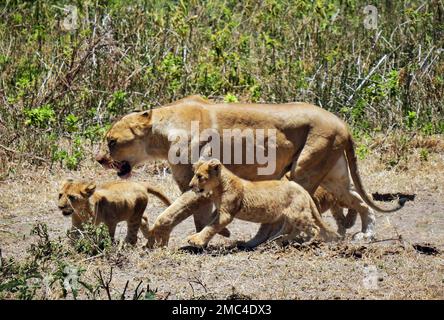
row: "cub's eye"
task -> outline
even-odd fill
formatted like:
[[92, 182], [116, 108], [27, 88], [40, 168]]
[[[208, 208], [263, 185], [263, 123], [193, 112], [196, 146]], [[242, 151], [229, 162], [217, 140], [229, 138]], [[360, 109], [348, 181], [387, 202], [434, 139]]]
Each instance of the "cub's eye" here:
[[108, 142], [108, 148], [110, 148], [110, 149], [114, 147], [117, 143], [116, 139], [110, 139]]
[[73, 195], [68, 195], [68, 197], [70, 201], [73, 201], [77, 198]]
[[63, 194], [59, 193], [58, 198], [59, 199], [61, 199], [62, 195]]
[[202, 180], [203, 176], [200, 174], [198, 174], [196, 175], [199, 180]]

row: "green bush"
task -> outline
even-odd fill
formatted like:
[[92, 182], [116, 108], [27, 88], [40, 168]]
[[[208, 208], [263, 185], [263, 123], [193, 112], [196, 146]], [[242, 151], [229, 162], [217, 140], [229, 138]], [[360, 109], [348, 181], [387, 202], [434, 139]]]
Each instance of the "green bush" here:
[[79, 253], [83, 253], [92, 256], [102, 253], [111, 248], [112, 243], [107, 226], [103, 224], [97, 226], [91, 223], [83, 223], [83, 229], [79, 232], [80, 236], [75, 240], [74, 244], [75, 248]]
[[49, 105], [45, 105], [43, 106], [38, 108], [30, 109], [25, 109], [24, 112], [26, 118], [25, 123], [26, 125], [39, 127], [40, 128], [45, 128], [49, 127], [50, 124], [55, 122], [55, 113], [51, 106]]
[[[444, 133], [444, 118], [442, 104], [444, 97], [444, 57], [440, 50], [444, 36], [444, 15], [439, 1], [377, 2], [378, 26], [376, 30], [365, 29], [363, 9], [369, 3], [363, 0], [331, 1], [321, 0], [211, 1], [135, 0], [129, 4], [123, 1], [76, 2], [79, 20], [76, 28], [67, 32], [59, 26], [67, 14], [60, 9], [67, 1], [17, 1], [1, 2], [0, 47], [10, 49], [0, 53], [0, 101], [0, 118], [6, 128], [0, 136], [0, 143], [55, 161], [76, 169], [83, 158], [75, 145], [77, 138], [96, 143], [113, 119], [144, 105], [159, 106], [190, 94], [200, 94], [219, 101], [233, 99], [256, 102], [278, 102], [305, 101], [317, 104], [337, 114], [358, 130], [369, 133], [394, 128], [409, 131], [415, 130], [427, 135]], [[74, 146], [65, 145], [67, 140]]]

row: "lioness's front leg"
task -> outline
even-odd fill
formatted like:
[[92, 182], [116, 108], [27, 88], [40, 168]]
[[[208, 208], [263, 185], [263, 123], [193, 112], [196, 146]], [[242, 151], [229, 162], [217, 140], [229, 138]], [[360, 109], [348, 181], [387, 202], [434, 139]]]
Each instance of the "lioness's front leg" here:
[[[203, 228], [213, 221], [216, 216], [216, 211], [213, 211], [213, 203], [208, 199], [203, 199], [199, 202], [199, 206], [194, 207], [192, 212], [195, 224], [196, 232], [200, 232]], [[182, 164], [175, 165], [170, 165], [174, 179], [178, 185], [181, 192], [185, 193], [190, 189], [189, 184], [194, 173], [190, 164], [186, 165]], [[225, 237], [230, 237], [230, 231], [227, 229], [222, 229], [220, 232], [221, 235]]]
[[228, 224], [232, 222], [235, 216], [224, 210], [219, 210], [218, 214], [212, 222], [201, 230], [200, 232], [192, 235], [188, 237], [188, 244], [199, 247], [205, 247], [212, 238], [218, 233], [225, 228]]
[[147, 247], [151, 248], [156, 244], [160, 246], [167, 246], [170, 234], [174, 227], [191, 215], [203, 204], [210, 200], [200, 195], [198, 195], [192, 191], [188, 191], [184, 193], [177, 199], [161, 214], [157, 218], [152, 228], [150, 229], [148, 237]]

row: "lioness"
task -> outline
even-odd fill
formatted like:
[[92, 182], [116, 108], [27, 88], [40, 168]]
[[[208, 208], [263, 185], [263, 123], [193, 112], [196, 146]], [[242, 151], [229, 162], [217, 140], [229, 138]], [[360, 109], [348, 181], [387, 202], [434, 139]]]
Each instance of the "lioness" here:
[[321, 236], [327, 241], [339, 239], [339, 235], [328, 227], [322, 220], [312, 198], [306, 190], [293, 181], [279, 181], [275, 180], [252, 182], [239, 178], [231, 172], [217, 159], [206, 161], [199, 161], [194, 166], [195, 174], [189, 185], [195, 193], [207, 195], [214, 203], [217, 209], [216, 218], [199, 232], [189, 237], [188, 242], [195, 246], [206, 246], [213, 236], [225, 227], [235, 218], [251, 222], [261, 223], [261, 227], [255, 238], [245, 244], [247, 248], [252, 248], [268, 240], [283, 236], [280, 240], [285, 241], [292, 240], [300, 236], [305, 240], [313, 238], [321, 231]]
[[[130, 113], [112, 125], [105, 138], [105, 143], [96, 157], [97, 161], [105, 167], [117, 169], [118, 175], [123, 177], [129, 174], [134, 166], [150, 159], [161, 159], [169, 161], [173, 177], [183, 193], [187, 192], [193, 175], [191, 153], [197, 137], [191, 128], [193, 122], [199, 122], [199, 131], [197, 135], [205, 130], [210, 130], [218, 135], [221, 149], [233, 141], [222, 139], [225, 129], [239, 128], [240, 137], [245, 130], [265, 130], [265, 140], [272, 138], [271, 133], [275, 132], [276, 160], [269, 162], [276, 166], [272, 174], [258, 175], [258, 169], [265, 166], [254, 158], [251, 164], [245, 161], [246, 147], [242, 144], [242, 164], [237, 164], [232, 161], [232, 154], [226, 160], [222, 154], [220, 158], [230, 171], [242, 178], [255, 181], [262, 180], [279, 180], [289, 171], [291, 180], [297, 182], [312, 195], [320, 184], [348, 208], [356, 210], [360, 215], [362, 223], [362, 232], [354, 236], [359, 239], [364, 237], [370, 238], [374, 237], [375, 217], [373, 209], [382, 212], [392, 212], [400, 209], [404, 203], [400, 202], [394, 209], [383, 209], [375, 205], [364, 191], [358, 171], [352, 136], [346, 124], [332, 113], [313, 105], [304, 103], [270, 104], [258, 104], [228, 103], [214, 104], [198, 96], [191, 96], [154, 110]], [[213, 207], [210, 200], [195, 194], [188, 194], [174, 203], [158, 217], [151, 232], [157, 243], [166, 244], [172, 228], [193, 213], [197, 232], [214, 219]], [[179, 131], [187, 133], [189, 141], [188, 161], [184, 163], [177, 163], [171, 159], [170, 149], [177, 144], [170, 137]], [[204, 148], [211, 142], [207, 141], [198, 141], [199, 147]]]
[[158, 189], [145, 183], [127, 182], [123, 181], [106, 183], [97, 188], [95, 182], [87, 182], [75, 181], [70, 179], [63, 182], [58, 197], [58, 207], [64, 216], [71, 216], [73, 230], [81, 230], [84, 223], [90, 220], [96, 224], [104, 223], [108, 227], [111, 238], [114, 239], [115, 230], [118, 222], [127, 221], [127, 233], [125, 241], [134, 245], [137, 241], [137, 234], [139, 227], [145, 238], [148, 238], [148, 219], [143, 214], [148, 202], [148, 193], [155, 195], [167, 206], [171, 204], [170, 200]]

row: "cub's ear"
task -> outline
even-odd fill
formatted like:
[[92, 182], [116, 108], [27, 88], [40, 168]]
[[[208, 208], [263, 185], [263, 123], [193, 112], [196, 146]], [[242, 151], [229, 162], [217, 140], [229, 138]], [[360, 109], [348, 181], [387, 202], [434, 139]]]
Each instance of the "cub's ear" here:
[[205, 162], [205, 158], [204, 160], [201, 156], [192, 166], [193, 172], [194, 172]]
[[213, 159], [208, 162], [208, 165], [210, 169], [212, 174], [218, 175], [220, 173], [221, 169], [221, 162], [217, 159]]
[[74, 180], [70, 178], [63, 180], [61, 184], [62, 188], [63, 187], [74, 182]]
[[94, 192], [96, 188], [96, 187], [95, 183], [91, 182], [85, 186], [84, 187], [81, 193], [83, 193], [81, 194], [87, 197], [90, 197]]
[[144, 118], [149, 119], [151, 118], [151, 114], [152, 114], [151, 110], [147, 110], [143, 111], [140, 115]]

